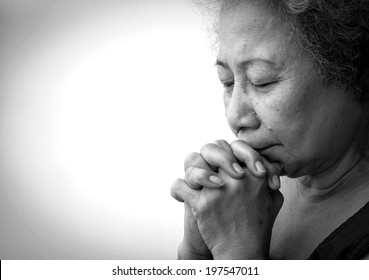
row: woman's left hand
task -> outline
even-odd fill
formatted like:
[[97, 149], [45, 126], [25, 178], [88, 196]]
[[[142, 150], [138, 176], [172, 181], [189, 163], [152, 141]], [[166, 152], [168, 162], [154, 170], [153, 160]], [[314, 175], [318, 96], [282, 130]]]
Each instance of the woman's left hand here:
[[283, 203], [283, 195], [277, 190], [270, 190], [267, 185], [267, 181], [266, 177], [257, 177], [251, 174], [252, 173], [245, 167], [245, 175], [241, 178], [236, 179], [227, 174], [224, 170], [218, 169], [218, 175], [225, 183], [223, 187], [219, 188], [210, 188], [194, 189], [185, 184], [176, 184], [172, 191], [179, 197], [189, 204], [196, 219], [201, 234], [205, 242], [215, 259], [264, 259], [269, 257], [269, 248], [272, 228], [276, 217]]

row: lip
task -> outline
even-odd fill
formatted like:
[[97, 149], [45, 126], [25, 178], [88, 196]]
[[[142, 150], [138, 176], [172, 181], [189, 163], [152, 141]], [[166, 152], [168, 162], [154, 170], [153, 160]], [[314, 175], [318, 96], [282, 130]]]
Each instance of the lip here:
[[254, 148], [257, 152], [262, 153], [275, 146], [277, 145], [268, 145], [270, 146], [265, 146], [261, 148]]
[[280, 162], [280, 158], [278, 155], [278, 149], [274, 149], [280, 145], [271, 145], [269, 146], [265, 147], [261, 149], [256, 149], [256, 150], [259, 154], [260, 155], [265, 158], [270, 162]]
[[267, 151], [275, 146], [281, 145], [281, 143], [275, 139], [271, 138], [273, 137], [263, 136], [251, 135], [247, 135], [244, 133], [239, 132], [237, 136], [238, 139], [243, 141], [247, 143], [250, 147], [259, 153], [263, 153]]
[[245, 141], [250, 147], [259, 152], [263, 151], [264, 150], [268, 149], [274, 146], [276, 146], [276, 144], [266, 143], [265, 142], [263, 143], [261, 142], [253, 144], [254, 143]]
[[248, 137], [239, 133], [237, 138], [245, 142], [252, 148], [257, 151], [259, 151], [264, 150], [276, 145], [277, 144], [276, 141], [271, 141], [273, 140], [263, 137]]

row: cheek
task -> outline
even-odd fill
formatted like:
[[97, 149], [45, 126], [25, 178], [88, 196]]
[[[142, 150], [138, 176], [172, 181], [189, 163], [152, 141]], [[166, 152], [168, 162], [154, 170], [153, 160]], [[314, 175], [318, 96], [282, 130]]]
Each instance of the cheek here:
[[[310, 114], [310, 101], [306, 98], [307, 94], [293, 94], [294, 91], [284, 90], [286, 91], [281, 91], [275, 94], [265, 95], [254, 99], [255, 110], [259, 117], [264, 127], [268, 130], [286, 146], [290, 146], [297, 143], [301, 143], [301, 140], [305, 137], [309, 130]], [[299, 91], [300, 93], [308, 91]]]
[[286, 125], [286, 121], [289, 117], [291, 109], [287, 103], [282, 99], [275, 96], [261, 96], [263, 97], [253, 99], [254, 109], [256, 113], [264, 127], [271, 131], [277, 131], [281, 129]]
[[230, 101], [230, 95], [224, 92], [223, 95], [223, 102], [225, 110], [226, 110]]

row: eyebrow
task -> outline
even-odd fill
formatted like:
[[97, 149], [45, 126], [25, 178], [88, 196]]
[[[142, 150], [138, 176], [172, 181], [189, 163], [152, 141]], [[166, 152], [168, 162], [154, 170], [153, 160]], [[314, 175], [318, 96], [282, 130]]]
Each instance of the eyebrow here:
[[[263, 62], [273, 66], [277, 65], [276, 64], [276, 63], [266, 59], [260, 58], [252, 58], [254, 59], [247, 60], [240, 62], [240, 65], [245, 65], [250, 64], [256, 62]], [[228, 63], [222, 61], [218, 59], [217, 59], [214, 65], [215, 66], [220, 66], [224, 68], [230, 68]]]

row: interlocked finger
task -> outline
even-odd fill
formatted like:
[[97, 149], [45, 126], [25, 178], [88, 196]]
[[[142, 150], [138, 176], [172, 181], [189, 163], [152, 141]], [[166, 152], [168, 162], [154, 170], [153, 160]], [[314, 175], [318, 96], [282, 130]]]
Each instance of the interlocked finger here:
[[194, 208], [196, 205], [196, 203], [200, 194], [200, 192], [201, 191], [192, 189], [185, 181], [181, 179], [178, 179], [172, 184], [171, 189], [171, 193], [172, 197], [176, 199], [177, 201], [184, 202], [188, 203], [190, 207]]
[[187, 169], [185, 176], [185, 181], [189, 184], [191, 188], [196, 189], [200, 189], [203, 187], [213, 188], [217, 188], [223, 186], [224, 184], [223, 180], [216, 175], [218, 174], [214, 172], [211, 170], [192, 166]]
[[217, 168], [223, 169], [226, 173], [234, 178], [242, 178], [245, 172], [243, 168], [239, 164], [237, 160], [232, 153], [225, 151], [224, 149], [213, 143], [205, 145], [201, 150], [200, 154], [208, 164]]

